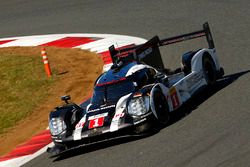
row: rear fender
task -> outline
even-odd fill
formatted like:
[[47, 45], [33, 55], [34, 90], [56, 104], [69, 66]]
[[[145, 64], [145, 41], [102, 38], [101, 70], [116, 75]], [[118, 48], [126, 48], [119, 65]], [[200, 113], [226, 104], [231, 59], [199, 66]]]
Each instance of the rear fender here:
[[203, 56], [205, 55], [209, 55], [211, 57], [215, 64], [217, 72], [218, 71], [220, 71], [220, 66], [217, 56], [215, 48], [213, 49], [203, 49], [199, 51], [194, 55], [192, 59], [191, 64], [192, 71], [198, 72], [202, 70], [203, 70], [202, 61]]

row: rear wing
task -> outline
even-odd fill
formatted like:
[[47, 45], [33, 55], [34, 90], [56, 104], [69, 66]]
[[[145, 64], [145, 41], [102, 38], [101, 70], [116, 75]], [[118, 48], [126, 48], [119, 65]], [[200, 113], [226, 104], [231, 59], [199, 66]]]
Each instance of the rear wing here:
[[134, 46], [121, 49], [115, 49], [114, 45], [112, 45], [109, 49], [113, 64], [117, 63], [117, 60], [126, 57], [126, 60], [134, 60], [141, 61], [158, 69], [164, 69], [164, 66], [159, 49], [159, 47], [176, 43], [184, 41], [202, 37], [206, 37], [207, 42], [210, 49], [212, 49], [215, 47], [211, 32], [209, 26], [208, 22], [203, 23], [203, 28], [204, 29], [181, 35], [163, 39], [159, 39], [159, 37], [155, 36], [149, 40], [145, 43], [141, 45]]
[[203, 28], [204, 29], [193, 32], [177, 36], [173, 37], [160, 40], [160, 46], [162, 46], [172, 44], [179, 42], [185, 41], [188, 40], [202, 37], [206, 36], [206, 37], [208, 44], [208, 45], [210, 49], [214, 48], [214, 43], [211, 32], [209, 26], [208, 22], [207, 22], [203, 24]]

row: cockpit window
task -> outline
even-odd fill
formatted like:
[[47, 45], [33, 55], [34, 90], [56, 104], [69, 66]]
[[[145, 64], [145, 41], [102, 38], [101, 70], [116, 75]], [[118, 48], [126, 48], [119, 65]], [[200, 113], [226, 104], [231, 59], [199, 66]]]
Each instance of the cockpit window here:
[[135, 87], [132, 81], [130, 80], [123, 80], [121, 81], [116, 83], [110, 84], [103, 84], [100, 86], [96, 85], [94, 89], [93, 95], [91, 101], [91, 103], [96, 104], [102, 104], [110, 102], [117, 102], [121, 97], [130, 93], [134, 91], [135, 89]]

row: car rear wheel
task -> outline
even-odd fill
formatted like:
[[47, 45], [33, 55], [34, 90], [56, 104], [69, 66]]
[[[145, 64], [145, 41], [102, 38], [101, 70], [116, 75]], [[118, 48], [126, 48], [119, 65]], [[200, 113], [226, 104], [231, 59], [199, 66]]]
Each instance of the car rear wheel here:
[[213, 85], [216, 81], [216, 76], [217, 76], [215, 64], [211, 57], [207, 55], [204, 55], [202, 61], [202, 63], [204, 75], [208, 85]]

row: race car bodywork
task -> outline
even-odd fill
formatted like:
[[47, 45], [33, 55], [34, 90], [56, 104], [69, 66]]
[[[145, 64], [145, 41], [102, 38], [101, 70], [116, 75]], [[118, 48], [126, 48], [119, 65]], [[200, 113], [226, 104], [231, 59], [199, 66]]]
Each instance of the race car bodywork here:
[[[160, 125], [166, 125], [169, 120], [169, 113], [176, 110], [202, 88], [208, 85], [212, 85], [224, 74], [223, 70], [218, 61], [212, 37], [209, 28], [208, 23], [205, 23], [202, 30], [182, 35], [161, 40], [156, 36], [144, 44], [137, 46], [129, 47], [118, 50], [112, 46], [109, 48], [113, 64], [111, 68], [99, 76], [95, 82], [92, 97], [79, 105], [73, 103], [69, 103], [70, 97], [66, 95], [62, 97], [66, 104], [55, 108], [50, 114], [49, 119], [49, 125], [53, 141], [56, 145], [47, 151], [57, 156], [59, 153], [77, 146], [102, 141], [116, 137], [127, 135], [136, 135], [145, 133]], [[182, 67], [172, 71], [166, 70], [162, 61], [159, 47], [203, 36], [207, 39], [209, 47], [185, 53], [182, 57]]]

